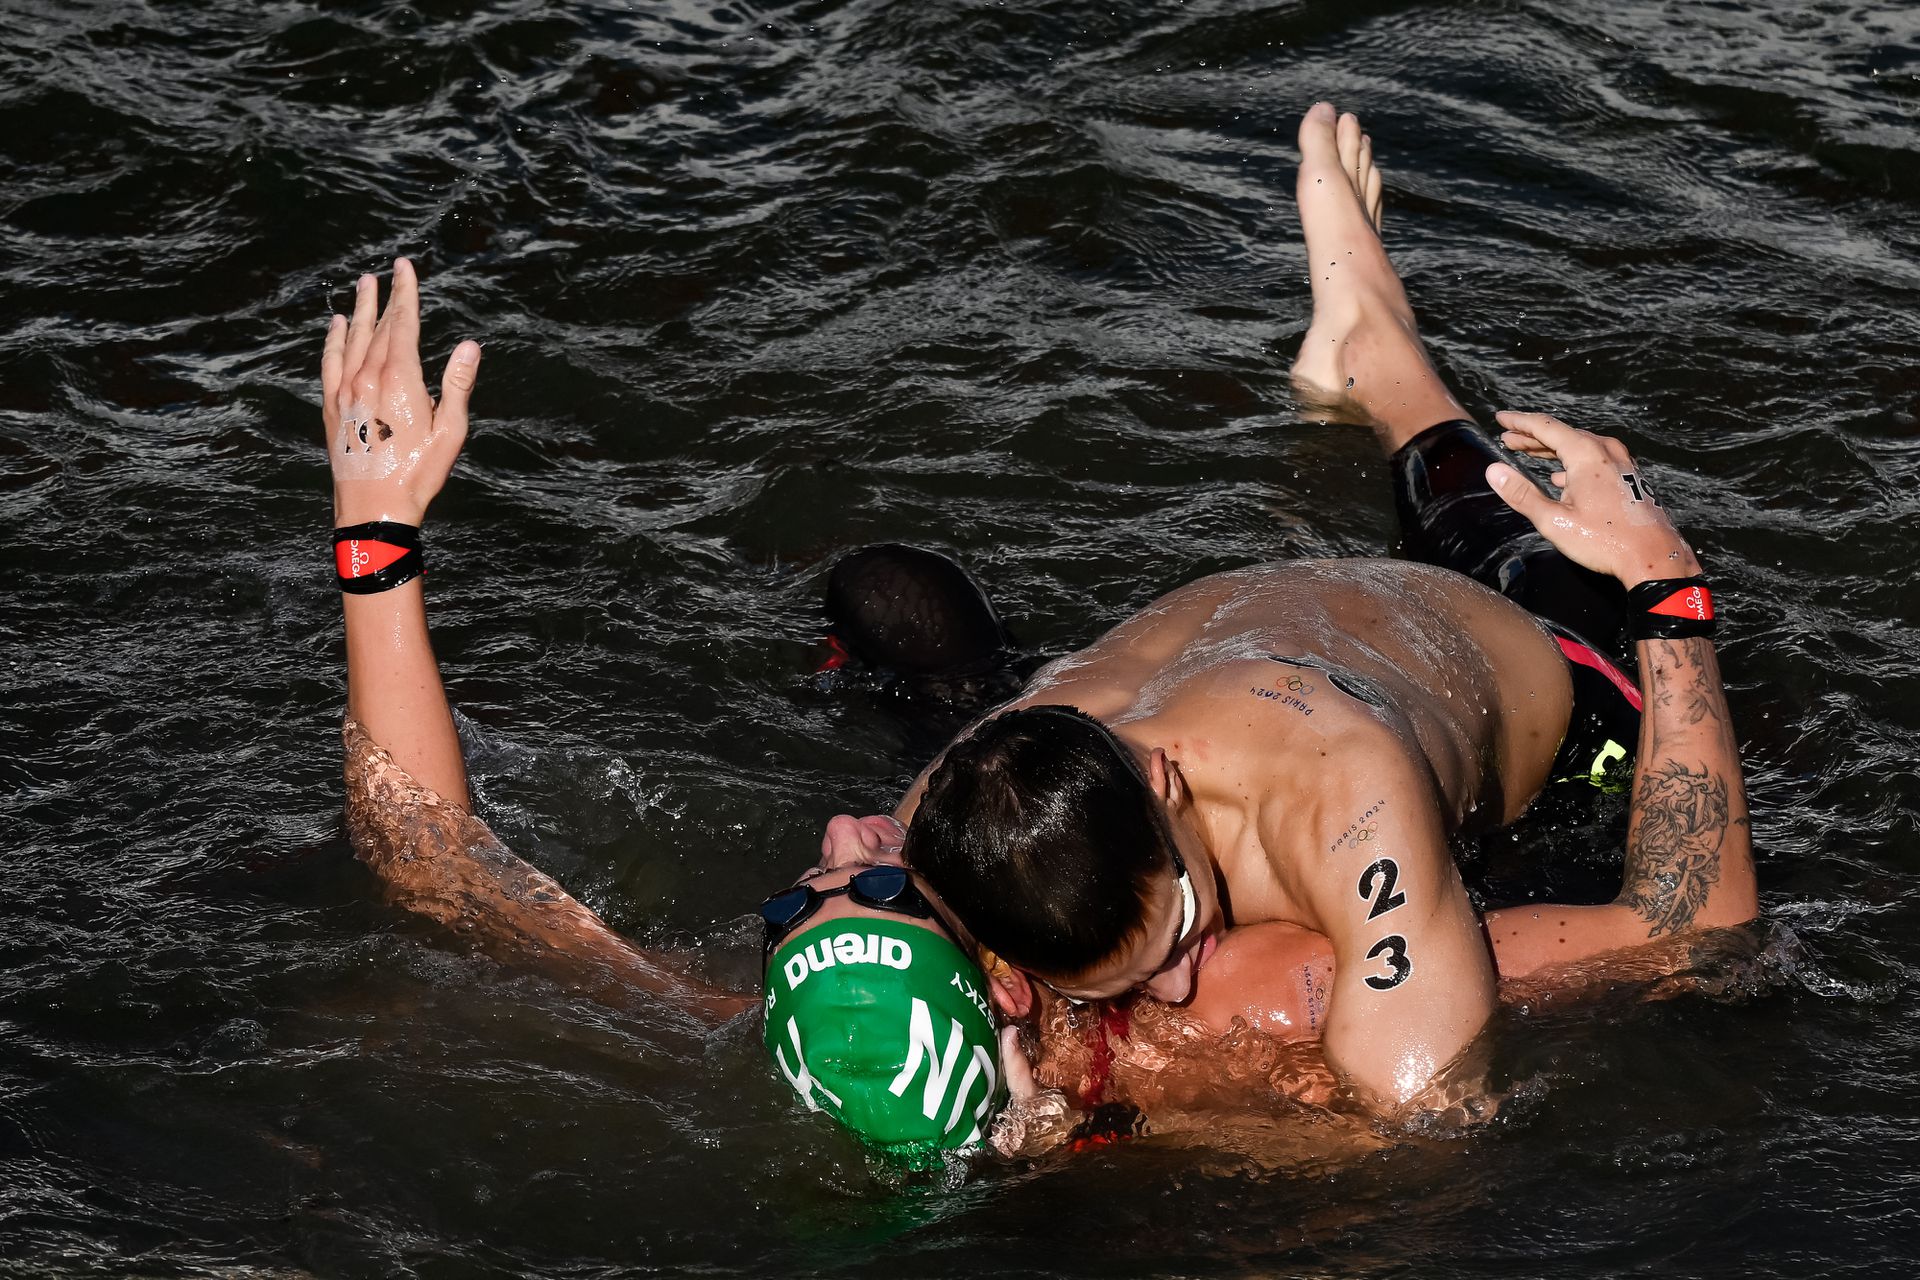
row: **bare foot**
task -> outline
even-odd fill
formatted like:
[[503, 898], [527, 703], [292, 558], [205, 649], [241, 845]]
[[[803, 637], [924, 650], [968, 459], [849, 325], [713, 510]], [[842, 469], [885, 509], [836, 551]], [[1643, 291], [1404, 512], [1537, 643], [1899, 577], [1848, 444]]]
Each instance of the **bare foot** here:
[[1297, 201], [1307, 247], [1315, 314], [1292, 369], [1293, 382], [1310, 406], [1329, 419], [1373, 426], [1389, 454], [1418, 432], [1441, 421], [1468, 416], [1435, 371], [1418, 336], [1412, 309], [1380, 238], [1381, 176], [1373, 162], [1370, 142], [1353, 113], [1337, 116], [1332, 104], [1322, 102], [1310, 109], [1301, 122]]

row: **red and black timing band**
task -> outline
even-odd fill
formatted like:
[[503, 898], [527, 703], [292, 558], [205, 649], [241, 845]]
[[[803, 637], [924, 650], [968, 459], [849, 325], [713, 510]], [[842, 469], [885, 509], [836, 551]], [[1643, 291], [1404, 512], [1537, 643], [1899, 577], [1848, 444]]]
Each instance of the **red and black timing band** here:
[[1712, 595], [1703, 576], [1684, 578], [1649, 580], [1634, 586], [1628, 593], [1630, 635], [1634, 640], [1677, 639], [1712, 636], [1716, 625]]
[[389, 521], [377, 521], [334, 529], [334, 546], [339, 589], [348, 594], [375, 594], [398, 586], [424, 574], [419, 528]]

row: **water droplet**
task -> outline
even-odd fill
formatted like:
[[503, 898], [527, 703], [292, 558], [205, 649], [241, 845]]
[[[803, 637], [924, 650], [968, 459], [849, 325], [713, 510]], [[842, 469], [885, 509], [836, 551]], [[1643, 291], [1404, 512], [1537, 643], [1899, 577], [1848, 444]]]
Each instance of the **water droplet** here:
[[1347, 388], [1351, 389], [1355, 386], [1356, 380], [1354, 377], [1349, 377], [1346, 384]]

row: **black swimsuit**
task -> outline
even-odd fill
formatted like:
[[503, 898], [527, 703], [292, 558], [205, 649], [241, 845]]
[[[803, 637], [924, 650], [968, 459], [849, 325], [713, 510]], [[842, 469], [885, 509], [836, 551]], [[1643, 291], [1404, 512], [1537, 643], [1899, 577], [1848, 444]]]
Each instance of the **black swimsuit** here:
[[1626, 623], [1626, 593], [1617, 581], [1580, 567], [1552, 547], [1528, 521], [1496, 495], [1484, 477], [1488, 464], [1517, 461], [1470, 420], [1453, 420], [1428, 428], [1399, 449], [1391, 459], [1395, 500], [1402, 528], [1402, 552], [1407, 558], [1459, 571], [1510, 598], [1546, 623], [1567, 661], [1573, 685], [1573, 715], [1549, 777], [1555, 782], [1577, 780], [1608, 790], [1624, 789], [1632, 771], [1642, 705]]

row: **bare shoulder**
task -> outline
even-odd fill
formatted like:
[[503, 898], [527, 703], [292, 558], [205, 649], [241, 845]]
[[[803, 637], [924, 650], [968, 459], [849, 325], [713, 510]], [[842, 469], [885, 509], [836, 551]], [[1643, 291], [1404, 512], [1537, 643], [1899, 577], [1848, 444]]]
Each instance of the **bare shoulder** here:
[[1130, 710], [1149, 715], [1171, 697], [1192, 687], [1204, 696], [1208, 684], [1259, 672], [1248, 665], [1293, 656], [1298, 666], [1318, 666], [1328, 674], [1317, 682], [1383, 706], [1399, 691], [1381, 687], [1382, 642], [1392, 650], [1408, 636], [1457, 635], [1460, 612], [1488, 606], [1518, 610], [1493, 593], [1455, 573], [1408, 562], [1379, 559], [1274, 561], [1209, 575], [1164, 594], [1109, 629], [1090, 644], [1039, 669], [1019, 697], [1000, 710], [1052, 702], [1072, 704], [1102, 719]]
[[1379, 765], [1398, 773], [1426, 767], [1419, 738], [1395, 691], [1370, 675], [1314, 657], [1253, 643], [1238, 653], [1169, 669], [1144, 685], [1132, 714], [1115, 726], [1132, 738], [1145, 730], [1201, 782], [1236, 787], [1251, 802], [1263, 797], [1295, 809], [1334, 788], [1364, 780]]
[[1393, 879], [1417, 872], [1430, 876], [1447, 870], [1442, 803], [1429, 765], [1412, 736], [1383, 717], [1356, 714], [1341, 721], [1341, 731], [1328, 735], [1311, 759], [1275, 779], [1262, 797], [1254, 828], [1262, 855], [1287, 906], [1271, 915], [1329, 933], [1337, 932], [1335, 919], [1327, 914], [1332, 903], [1369, 898], [1376, 888], [1365, 883], [1367, 869], [1383, 863], [1375, 875], [1382, 901], [1394, 898]]
[[1318, 1036], [1333, 978], [1332, 946], [1324, 936], [1293, 924], [1276, 921], [1235, 927], [1223, 934], [1196, 977], [1193, 993], [1186, 1007], [1189, 1014], [1217, 1033], [1226, 1034], [1236, 1019], [1281, 1041]]

